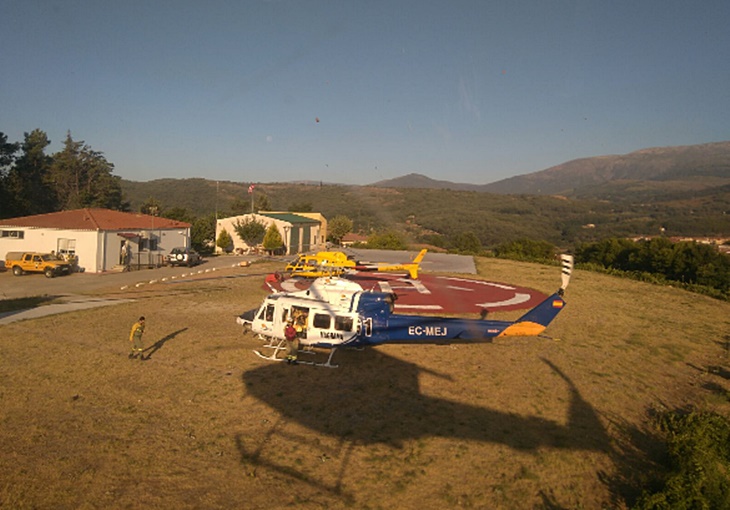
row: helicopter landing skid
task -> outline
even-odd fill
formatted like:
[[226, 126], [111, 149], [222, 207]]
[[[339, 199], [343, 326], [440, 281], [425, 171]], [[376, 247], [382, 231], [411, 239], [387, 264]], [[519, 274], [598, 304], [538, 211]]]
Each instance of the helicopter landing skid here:
[[257, 350], [253, 350], [254, 353], [261, 358], [264, 359], [271, 361], [285, 361], [285, 359], [283, 358], [277, 358], [276, 355], [278, 351], [273, 352], [271, 355], [267, 355]]
[[[287, 349], [283, 345], [285, 341], [281, 341], [278, 345], [269, 344], [262, 347], [267, 348], [275, 349], [271, 354], [267, 355], [258, 350], [253, 350], [254, 354], [263, 359], [280, 362], [283, 361], [287, 361], [286, 358], [278, 358], [277, 355], [279, 351]], [[338, 366], [331, 363], [334, 354], [337, 349], [333, 348], [330, 352], [326, 362], [318, 362], [298, 359], [294, 364], [325, 367], [330, 368], [338, 368]], [[299, 354], [308, 354], [313, 355], [317, 353], [310, 349], [298, 350]]]
[[252, 350], [256, 355], [264, 359], [272, 361], [284, 361], [284, 358], [277, 358], [278, 352], [286, 349], [285, 344], [285, 340], [277, 340], [272, 337], [265, 338], [261, 337], [269, 342], [262, 346], [263, 349], [273, 349], [272, 353], [267, 355], [258, 350]]
[[[337, 349], [338, 348], [332, 348], [326, 361], [324, 362], [318, 362], [306, 360], [297, 360], [295, 364], [302, 364], [306, 365], [322, 367], [331, 368], [337, 368], [340, 366], [331, 363], [333, 357]], [[315, 352], [311, 350], [302, 350], [304, 351], [299, 351], [300, 353], [311, 354], [315, 354]]]

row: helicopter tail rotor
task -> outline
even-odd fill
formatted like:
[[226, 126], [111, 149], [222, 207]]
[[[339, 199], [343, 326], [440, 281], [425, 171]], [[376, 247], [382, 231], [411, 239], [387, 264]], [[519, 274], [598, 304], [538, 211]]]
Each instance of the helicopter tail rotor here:
[[562, 282], [561, 286], [558, 292], [559, 295], [563, 295], [569, 283], [573, 268], [574, 264], [574, 256], [566, 254], [561, 254], [561, 258], [562, 272], [561, 276]]

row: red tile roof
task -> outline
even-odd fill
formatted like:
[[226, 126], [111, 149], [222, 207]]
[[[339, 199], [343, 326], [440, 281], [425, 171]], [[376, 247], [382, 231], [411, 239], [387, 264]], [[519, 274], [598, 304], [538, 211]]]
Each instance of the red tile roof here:
[[142, 229], [148, 230], [157, 229], [188, 228], [192, 226], [188, 223], [139, 213], [129, 213], [97, 208], [79, 209], [0, 220], [0, 226], [67, 229], [72, 230], [109, 230]]

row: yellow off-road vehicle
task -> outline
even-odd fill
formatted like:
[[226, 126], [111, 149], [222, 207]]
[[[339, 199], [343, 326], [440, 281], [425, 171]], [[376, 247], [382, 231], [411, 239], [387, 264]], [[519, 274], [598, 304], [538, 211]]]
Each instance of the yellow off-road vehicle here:
[[7, 252], [5, 260], [5, 266], [7, 270], [11, 270], [15, 276], [20, 276], [27, 272], [33, 272], [44, 273], [46, 277], [50, 278], [61, 275], [67, 275], [71, 273], [71, 266], [68, 262], [58, 259], [54, 254], [48, 254], [32, 252]]

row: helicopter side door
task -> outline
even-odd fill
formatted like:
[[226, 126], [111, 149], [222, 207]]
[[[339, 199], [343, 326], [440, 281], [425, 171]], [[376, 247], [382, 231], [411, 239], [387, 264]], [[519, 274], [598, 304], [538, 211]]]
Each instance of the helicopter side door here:
[[[357, 315], [348, 313], [344, 314], [333, 314], [326, 310], [316, 310], [312, 312], [310, 343], [319, 343], [324, 346], [335, 346], [343, 344], [351, 340], [358, 330]], [[315, 336], [318, 340], [315, 342]]]

